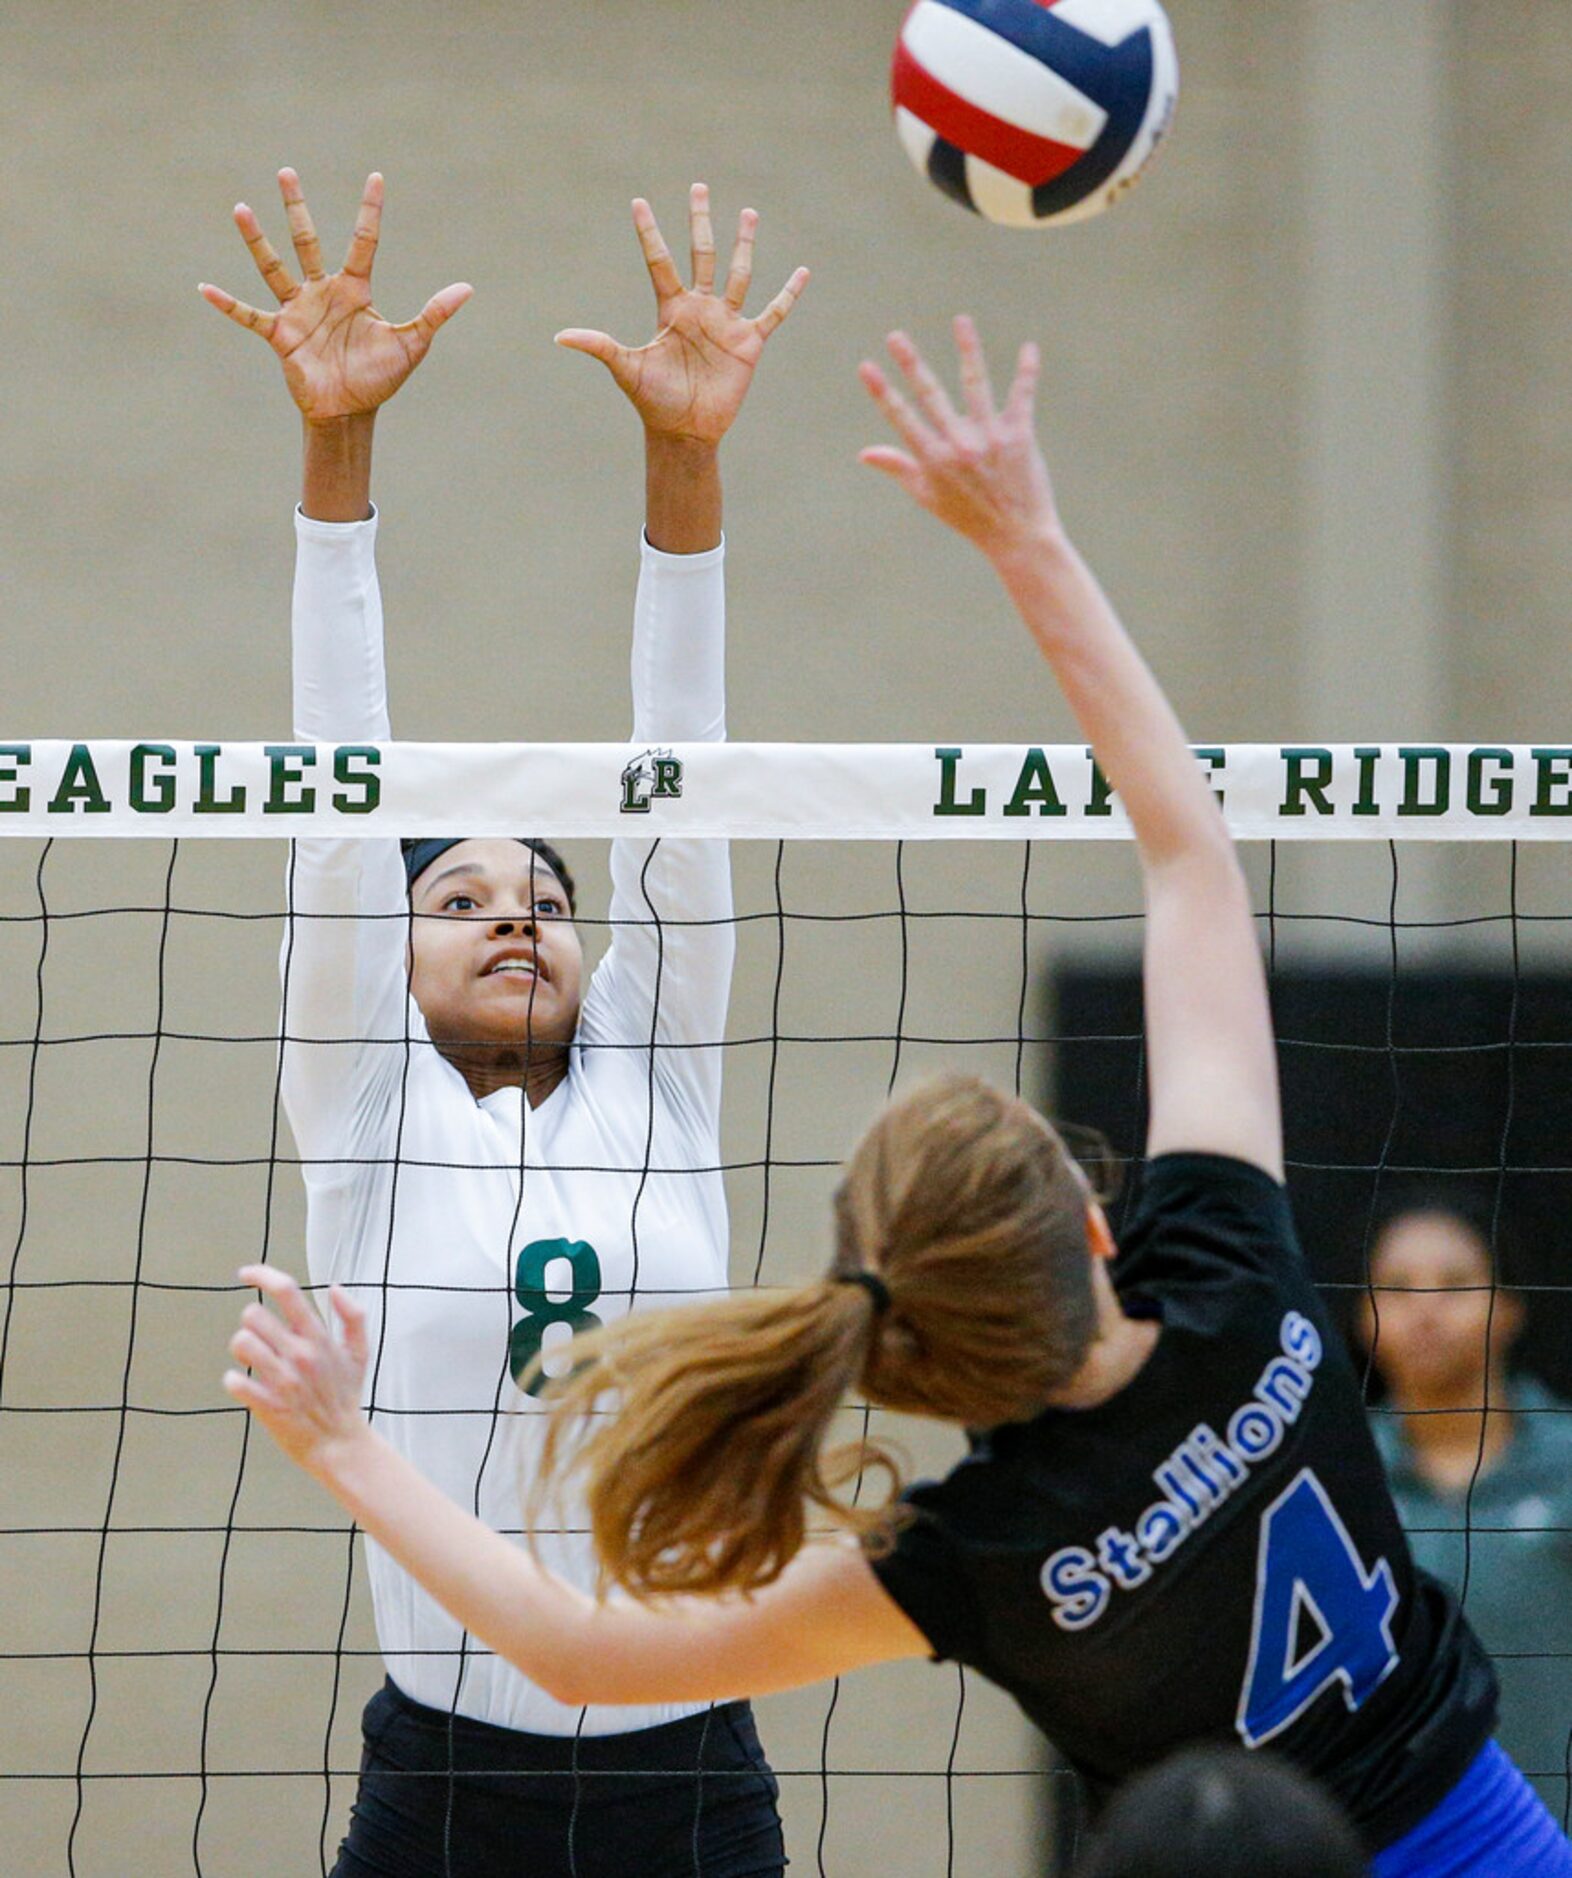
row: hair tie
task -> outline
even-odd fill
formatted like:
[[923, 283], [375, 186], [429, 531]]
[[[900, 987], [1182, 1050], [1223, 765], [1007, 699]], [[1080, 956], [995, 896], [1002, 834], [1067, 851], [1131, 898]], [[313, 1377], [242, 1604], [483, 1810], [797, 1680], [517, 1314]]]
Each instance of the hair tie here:
[[851, 1284], [859, 1286], [867, 1292], [873, 1303], [876, 1316], [883, 1316], [891, 1309], [892, 1297], [888, 1287], [881, 1277], [866, 1268], [835, 1274], [833, 1282], [840, 1284]]

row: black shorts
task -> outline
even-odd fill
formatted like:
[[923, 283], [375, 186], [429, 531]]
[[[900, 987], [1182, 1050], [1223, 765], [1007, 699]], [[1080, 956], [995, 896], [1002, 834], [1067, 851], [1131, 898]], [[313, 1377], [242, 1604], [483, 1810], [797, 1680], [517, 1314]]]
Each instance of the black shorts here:
[[389, 1681], [367, 1706], [363, 1720], [365, 1742], [358, 1793], [333, 1878], [777, 1878], [786, 1865], [777, 1805], [778, 1785], [763, 1755], [748, 1704], [734, 1701], [665, 1725], [622, 1734], [575, 1738], [531, 1735], [444, 1713], [414, 1702]]

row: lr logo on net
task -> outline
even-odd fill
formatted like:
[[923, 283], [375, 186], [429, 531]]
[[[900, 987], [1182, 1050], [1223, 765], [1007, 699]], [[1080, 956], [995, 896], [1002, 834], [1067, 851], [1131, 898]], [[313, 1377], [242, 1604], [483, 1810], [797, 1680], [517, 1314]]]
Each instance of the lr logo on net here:
[[621, 813], [649, 813], [652, 800], [678, 798], [682, 795], [683, 763], [667, 750], [650, 749], [630, 761], [622, 773]]

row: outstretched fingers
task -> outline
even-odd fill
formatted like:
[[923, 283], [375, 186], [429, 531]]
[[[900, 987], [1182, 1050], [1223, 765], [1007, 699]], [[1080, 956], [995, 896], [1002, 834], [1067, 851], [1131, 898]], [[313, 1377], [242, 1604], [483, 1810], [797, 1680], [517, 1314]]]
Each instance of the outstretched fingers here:
[[900, 368], [915, 396], [919, 407], [930, 424], [941, 433], [951, 430], [959, 420], [946, 391], [909, 336], [898, 330], [889, 335], [886, 344], [891, 357]]
[[234, 211], [234, 220], [261, 276], [281, 305], [298, 290], [295, 281], [266, 236], [254, 211], [246, 203], [238, 203]]
[[275, 1304], [284, 1323], [298, 1336], [312, 1340], [320, 1339], [325, 1331], [320, 1318], [306, 1302], [298, 1284], [289, 1274], [273, 1266], [249, 1265], [242, 1268], [238, 1274], [242, 1281], [260, 1292]]
[[224, 1372], [222, 1382], [227, 1393], [246, 1408], [264, 1414], [276, 1413], [282, 1410], [283, 1405], [274, 1393], [257, 1374], [231, 1368]]
[[271, 340], [276, 316], [257, 309], [237, 299], [226, 291], [210, 283], [200, 283], [197, 290], [209, 304], [235, 322], [257, 333], [266, 340]]
[[250, 1303], [242, 1313], [241, 1325], [231, 1342], [231, 1350], [249, 1363], [258, 1359], [254, 1353], [260, 1351], [273, 1358], [287, 1358], [294, 1335], [280, 1316], [258, 1303]]
[[630, 397], [634, 395], [639, 375], [638, 352], [626, 346], [602, 330], [569, 328], [554, 335], [554, 343], [566, 350], [574, 350], [596, 359], [606, 366], [618, 386]]
[[993, 421], [996, 414], [986, 359], [974, 321], [967, 314], [955, 317], [953, 329], [959, 359], [962, 390], [969, 415], [979, 424], [985, 426]]
[[335, 1283], [330, 1289], [330, 1300], [342, 1330], [345, 1349], [357, 1367], [363, 1371], [369, 1356], [369, 1343], [367, 1329], [367, 1316], [363, 1307], [350, 1296], [343, 1286]]
[[656, 294], [662, 302], [682, 292], [680, 276], [660, 231], [650, 204], [644, 198], [635, 198], [632, 205], [634, 226]]
[[285, 168], [278, 171], [278, 180], [295, 252], [305, 280], [314, 281], [324, 276], [320, 245], [310, 213], [305, 201], [297, 173], [293, 169]]
[[607, 333], [593, 329], [568, 328], [554, 334], [554, 343], [564, 349], [575, 350], [597, 359], [613, 368], [623, 357], [627, 349]]
[[436, 331], [444, 324], [472, 297], [474, 290], [470, 283], [460, 282], [451, 284], [432, 296], [417, 316], [392, 327], [395, 332], [415, 334], [425, 345], [429, 345]]
[[1038, 346], [1029, 340], [1021, 346], [1017, 359], [1016, 374], [1006, 401], [1005, 414], [1009, 422], [1030, 427], [1033, 418], [1036, 390], [1040, 374], [1040, 354]]
[[786, 284], [767, 305], [755, 322], [755, 327], [761, 339], [767, 340], [786, 319], [800, 297], [810, 278], [809, 270], [805, 267], [798, 267]]
[[[920, 460], [930, 452], [935, 441], [931, 433], [877, 365], [871, 361], [864, 361], [859, 368], [859, 378], [880, 410], [908, 447], [914, 457]], [[874, 467], [889, 467], [885, 462], [876, 462]]]
[[921, 465], [907, 453], [889, 446], [870, 446], [858, 452], [858, 461], [887, 475], [905, 487], [912, 487], [922, 475]]
[[372, 172], [367, 179], [342, 271], [357, 278], [369, 280], [379, 239], [385, 180], [379, 172]]
[[702, 183], [695, 183], [690, 190], [689, 215], [693, 289], [706, 294], [713, 291], [716, 268], [716, 253], [708, 188]]
[[738, 231], [731, 259], [723, 296], [726, 303], [734, 311], [742, 311], [751, 284], [758, 218], [757, 212], [750, 208], [744, 208], [739, 218]]
[[288, 1388], [301, 1356], [312, 1347], [306, 1336], [295, 1332], [283, 1317], [258, 1303], [251, 1303], [243, 1311], [240, 1324], [227, 1346], [231, 1357], [251, 1370], [254, 1383], [271, 1397]]

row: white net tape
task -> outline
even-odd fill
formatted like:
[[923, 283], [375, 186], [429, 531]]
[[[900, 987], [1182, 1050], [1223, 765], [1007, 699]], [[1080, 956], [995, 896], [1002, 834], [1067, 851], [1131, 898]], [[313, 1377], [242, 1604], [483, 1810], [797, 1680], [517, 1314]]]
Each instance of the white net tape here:
[[[318, 835], [361, 838], [464, 832], [477, 837], [543, 829], [556, 838], [615, 838], [620, 835], [839, 840], [1128, 839], [1129, 824], [1085, 747], [978, 744], [679, 744], [646, 749], [620, 744], [296, 744], [107, 740], [0, 743], [0, 835], [243, 838]], [[1572, 746], [1389, 743], [1361, 745], [1257, 744], [1195, 747], [1236, 837], [1243, 840], [1444, 841], [1560, 840], [1572, 833]]]
[[[563, 842], [585, 892], [579, 923], [592, 955], [610, 940], [600, 842], [627, 836], [734, 837], [736, 953], [720, 1143], [737, 1286], [794, 1283], [821, 1268], [839, 1159], [892, 1084], [939, 1067], [970, 1069], [1104, 1128], [1122, 1154], [1138, 1153], [1144, 1082], [1135, 958], [1141, 927], [1134, 857], [1112, 848], [1130, 829], [1082, 745], [318, 745], [89, 739], [0, 743], [0, 836], [0, 907], [0, 1482], [0, 1691], [10, 1722], [0, 1753], [0, 1868], [81, 1874], [328, 1870], [355, 1789], [359, 1708], [383, 1673], [346, 1519], [252, 1436], [216, 1381], [241, 1297], [234, 1266], [259, 1255], [302, 1269], [302, 1159], [280, 1105], [279, 942], [310, 928], [292, 909], [281, 837], [541, 834]], [[1559, 1115], [1572, 1038], [1572, 892], [1556, 842], [1572, 838], [1572, 747], [1393, 743], [1198, 748], [1245, 855], [1278, 1000], [1293, 1182], [1331, 1304], [1346, 1316], [1365, 1294], [1368, 1220], [1414, 1172], [1530, 1219], [1540, 1256], [1506, 1281], [1532, 1303], [1536, 1363], [1566, 1391], [1564, 1214], [1572, 1184]], [[1024, 1873], [1048, 1868], [1036, 1845], [1051, 1801], [1069, 1839], [1076, 1811], [1069, 1781], [1044, 1779], [1044, 1748], [998, 1690], [915, 1662], [761, 1704], [795, 1869], [840, 1878], [867, 1871]], [[1542, 1737], [1516, 1750], [1559, 1814], [1568, 1797], [1568, 1633], [1546, 1605], [1527, 1643], [1490, 1637], [1519, 1710], [1545, 1687]], [[1458, 1536], [1476, 1614], [1492, 1560], [1526, 1558], [1542, 1532], [1564, 1544], [1568, 1515], [1555, 1508], [1523, 1531], [1474, 1510]], [[917, 1470], [948, 1467], [955, 1444], [924, 1428], [897, 1430]], [[661, 905], [669, 939], [693, 916]], [[1420, 858], [1411, 843], [1472, 843]]]

